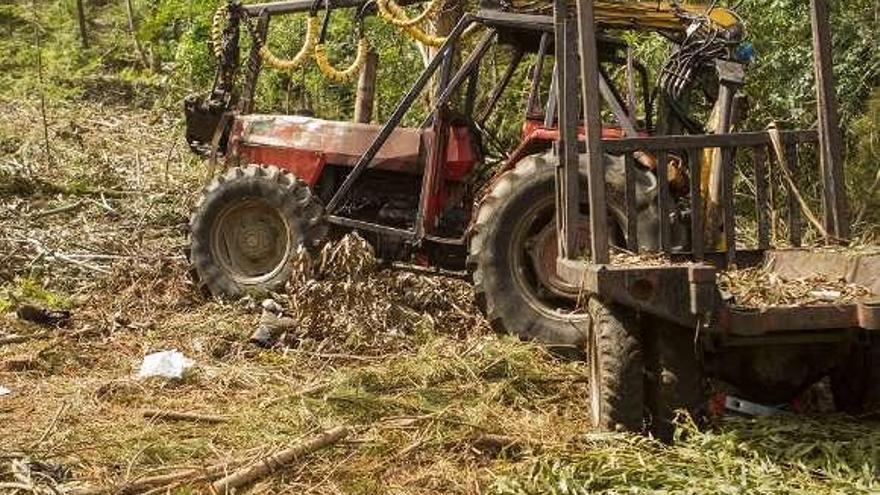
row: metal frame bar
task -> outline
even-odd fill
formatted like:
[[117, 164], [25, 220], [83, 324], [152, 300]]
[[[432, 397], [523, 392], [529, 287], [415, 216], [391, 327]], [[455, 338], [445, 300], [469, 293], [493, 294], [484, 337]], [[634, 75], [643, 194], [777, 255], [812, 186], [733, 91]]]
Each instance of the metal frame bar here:
[[[799, 203], [796, 197], [797, 191], [793, 189], [786, 182], [789, 237], [789, 242], [793, 247], [801, 247], [802, 231], [801, 212]], [[787, 168], [793, 182], [797, 180], [798, 158], [797, 143], [790, 141], [784, 141], [785, 155], [785, 163], [781, 165]]]
[[[588, 179], [590, 223], [590, 237], [592, 261], [597, 264], [607, 264], [610, 260], [607, 226], [606, 186], [601, 144], [601, 122], [599, 112], [599, 77], [598, 70], [599, 60], [597, 50], [595, 31], [595, 21], [592, 0], [577, 0], [578, 34], [578, 44], [580, 56], [580, 69], [582, 89], [586, 158], [588, 166]], [[570, 183], [567, 187], [573, 187]]]
[[704, 219], [703, 218], [703, 203], [700, 189], [702, 181], [702, 171], [701, 148], [689, 148], [686, 152], [688, 160], [690, 180], [691, 220], [691, 250], [693, 258], [698, 261], [702, 261], [704, 257], [705, 248], [703, 232]]
[[492, 114], [496, 105], [506, 90], [514, 73], [521, 63], [524, 55], [524, 50], [518, 49], [514, 51], [513, 56], [507, 68], [500, 81], [491, 94], [484, 108], [481, 110], [479, 118], [477, 121], [481, 126], [485, 124], [485, 122]]
[[443, 44], [416, 81], [395, 109], [388, 121], [383, 125], [377, 136], [352, 169], [326, 206], [326, 214], [334, 214], [358, 178], [363, 174], [393, 131], [400, 123], [407, 112], [450, 52], [453, 46], [467, 27], [474, 22], [473, 16], [465, 13], [451, 32]]
[[658, 214], [660, 225], [659, 237], [661, 250], [668, 251], [671, 247], [670, 205], [671, 199], [668, 176], [668, 154], [664, 149], [656, 153], [656, 175], [658, 183]]
[[757, 236], [759, 249], [770, 249], [770, 229], [769, 212], [770, 206], [768, 200], [768, 175], [766, 146], [753, 146], [753, 157], [755, 172], [755, 187], [756, 217], [758, 228]]
[[723, 224], [725, 244], [727, 256], [727, 263], [729, 267], [736, 267], [736, 235], [735, 216], [734, 193], [734, 159], [736, 148], [732, 147], [723, 147], [721, 150], [721, 182], [723, 213]]
[[814, 68], [816, 83], [817, 108], [819, 119], [819, 147], [820, 163], [823, 179], [824, 224], [829, 235], [838, 239], [826, 239], [827, 243], [849, 239], [850, 229], [843, 168], [843, 150], [837, 99], [835, 92], [835, 80], [832, 68], [831, 33], [828, 17], [828, 0], [810, 0]]
[[[452, 71], [456, 46], [452, 45], [445, 54], [438, 81], [436, 91], [437, 96], [432, 115], [430, 140], [431, 144], [427, 162], [422, 172], [422, 183], [419, 196], [419, 203], [414, 227], [416, 240], [420, 238], [427, 232], [432, 232], [435, 214], [431, 206], [431, 198], [435, 191], [439, 188], [440, 174], [446, 161], [446, 150], [449, 134], [448, 123], [448, 113], [445, 104], [451, 94], [451, 87]], [[491, 37], [486, 36], [478, 49], [486, 50], [483, 45], [488, 45], [487, 41], [491, 41]], [[465, 75], [455, 80], [459, 86], [465, 79]]]
[[559, 102], [559, 117], [560, 131], [556, 149], [557, 157], [556, 178], [557, 223], [560, 233], [557, 237], [559, 253], [563, 258], [572, 259], [578, 256], [577, 236], [580, 196], [577, 130], [578, 117], [577, 113], [578, 101], [576, 54], [577, 30], [573, 13], [569, 9], [566, 0], [556, 0], [554, 7], [554, 20], [556, 25], [555, 44], [557, 67], [561, 75], [557, 79], [557, 94], [562, 96]]
[[530, 86], [530, 91], [526, 109], [527, 116], [536, 115], [541, 111], [540, 93], [540, 89], [544, 65], [550, 40], [550, 33], [542, 33], [537, 54], [537, 59], [532, 74], [532, 80]]
[[[638, 151], [669, 151], [688, 148], [717, 148], [726, 146], [735, 147], [744, 147], [762, 145], [767, 145], [771, 143], [768, 131], [722, 134], [692, 135], [671, 135], [603, 140], [602, 145], [604, 151], [613, 154]], [[781, 131], [780, 134], [785, 142], [792, 142], [798, 144], [816, 143], [818, 133], [814, 130], [800, 130], [798, 131]]]
[[637, 253], [639, 251], [637, 213], [637, 202], [635, 182], [636, 170], [636, 164], [634, 154], [628, 152], [624, 157], [625, 191], [626, 235], [627, 250]]
[[[438, 110], [448, 102], [466, 79], [478, 68], [478, 64], [482, 60], [495, 38], [496, 32], [490, 28], [478, 42], [476, 46], [470, 53], [460, 68], [450, 80], [437, 86], [439, 90], [433, 109], [419, 127], [426, 127]], [[447, 56], [450, 71], [454, 53], [450, 52]]]

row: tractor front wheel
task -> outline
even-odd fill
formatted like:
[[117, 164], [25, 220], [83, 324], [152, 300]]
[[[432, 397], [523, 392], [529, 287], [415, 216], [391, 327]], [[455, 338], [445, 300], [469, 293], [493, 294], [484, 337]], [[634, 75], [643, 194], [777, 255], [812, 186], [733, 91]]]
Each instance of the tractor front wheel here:
[[248, 165], [243, 167], [233, 167], [213, 180], [205, 189], [190, 219], [188, 257], [192, 279], [202, 291], [212, 296], [239, 297], [248, 294], [262, 294], [278, 289], [288, 280], [292, 269], [291, 261], [299, 246], [316, 247], [323, 237], [325, 229], [321, 221], [322, 209], [307, 185], [288, 172], [273, 166]]

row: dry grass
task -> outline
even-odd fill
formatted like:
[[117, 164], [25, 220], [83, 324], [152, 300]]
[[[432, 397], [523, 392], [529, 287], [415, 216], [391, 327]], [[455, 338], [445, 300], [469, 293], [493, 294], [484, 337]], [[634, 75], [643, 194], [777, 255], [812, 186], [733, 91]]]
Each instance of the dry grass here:
[[[464, 281], [379, 270], [354, 239], [326, 248], [323, 259], [302, 260], [305, 276], [292, 280], [288, 292], [277, 297], [298, 327], [279, 347], [264, 351], [245, 343], [260, 316], [255, 300], [226, 303], [198, 298], [187, 280], [180, 251], [186, 210], [198, 189], [201, 171], [185, 157], [178, 123], [162, 113], [88, 105], [51, 107], [52, 161], [42, 155], [39, 126], [22, 126], [20, 122], [35, 122], [36, 110], [26, 102], [0, 105], [0, 230], [2, 334], [36, 335], [46, 330], [17, 320], [9, 311], [20, 299], [73, 310], [72, 323], [36, 340], [0, 346], [0, 384], [13, 391], [0, 399], [0, 483], [33, 482], [37, 491], [0, 488], [0, 493], [52, 493], [47, 487], [113, 486], [145, 476], [224, 462], [234, 467], [293, 443], [319, 429], [344, 424], [356, 430], [348, 441], [314, 455], [251, 488], [250, 493], [524, 493], [651, 492], [667, 484], [674, 491], [735, 492], [758, 486], [766, 492], [854, 492], [877, 488], [877, 428], [840, 419], [843, 430], [827, 427], [828, 419], [727, 425], [717, 432], [691, 434], [673, 449], [630, 435], [586, 436], [589, 415], [584, 363], [560, 361], [535, 346], [491, 335], [471, 304], [468, 285]], [[176, 348], [198, 363], [193, 373], [181, 381], [132, 378], [145, 353]], [[228, 421], [216, 424], [144, 418], [144, 409], [220, 415]], [[806, 447], [804, 431], [826, 432], [818, 447]], [[203, 484], [177, 486], [174, 493], [203, 493]], [[83, 201], [68, 211], [39, 214]]]

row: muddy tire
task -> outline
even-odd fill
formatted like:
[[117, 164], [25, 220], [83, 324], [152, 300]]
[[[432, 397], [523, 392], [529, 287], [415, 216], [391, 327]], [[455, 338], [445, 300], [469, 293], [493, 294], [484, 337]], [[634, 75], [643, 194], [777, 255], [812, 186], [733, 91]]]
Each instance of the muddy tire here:
[[260, 295], [278, 289], [289, 279], [292, 268], [291, 261], [299, 246], [304, 245], [310, 249], [318, 246], [324, 236], [326, 228], [321, 220], [322, 208], [306, 184], [290, 173], [273, 166], [249, 165], [229, 169], [206, 187], [190, 218], [187, 255], [190, 265], [190, 272], [196, 286], [207, 295], [235, 298], [248, 294]]
[[[549, 153], [525, 157], [495, 181], [477, 211], [469, 244], [467, 265], [473, 279], [476, 303], [497, 332], [516, 335], [525, 340], [533, 340], [553, 347], [564, 354], [582, 356], [590, 320], [588, 314], [575, 314], [573, 300], [577, 295], [577, 288], [567, 287], [554, 275], [557, 251], [555, 233], [555, 157]], [[623, 160], [605, 156], [609, 204], [609, 230], [612, 244], [623, 245], [626, 219], [622, 212]], [[653, 176], [644, 171], [637, 183], [637, 196], [640, 200], [639, 225], [639, 238], [642, 245], [649, 248], [655, 246], [658, 218], [656, 214]], [[582, 219], [577, 228], [580, 245], [587, 247], [589, 234], [586, 205], [582, 205]], [[586, 160], [581, 156], [581, 186], [586, 186]]]
[[708, 398], [707, 390], [703, 368], [695, 349], [693, 331], [659, 319], [651, 320], [651, 333], [647, 351], [649, 366], [646, 395], [651, 415], [651, 431], [655, 437], [667, 442], [672, 441], [675, 428], [674, 421], [679, 411], [685, 411], [698, 423], [704, 414]]
[[619, 306], [605, 304], [593, 297], [588, 304], [592, 320], [587, 348], [589, 373], [590, 403], [593, 427], [600, 431], [633, 431], [640, 432], [644, 430], [647, 410], [645, 388], [646, 374], [645, 359], [640, 325], [633, 311]]
[[536, 230], [552, 224], [554, 216], [554, 166], [545, 159], [545, 155], [526, 157], [496, 181], [478, 211], [469, 245], [467, 264], [473, 280], [476, 304], [482, 311], [495, 331], [519, 336], [522, 340], [533, 340], [579, 353], [585, 341], [590, 316], [582, 314], [572, 314], [573, 307], [561, 297], [557, 298], [547, 292], [538, 281], [525, 245]]
[[840, 411], [850, 414], [858, 415], [880, 408], [880, 339], [875, 338], [869, 342], [859, 345], [854, 345], [848, 357], [844, 360], [843, 364], [831, 373], [831, 388], [835, 406]]

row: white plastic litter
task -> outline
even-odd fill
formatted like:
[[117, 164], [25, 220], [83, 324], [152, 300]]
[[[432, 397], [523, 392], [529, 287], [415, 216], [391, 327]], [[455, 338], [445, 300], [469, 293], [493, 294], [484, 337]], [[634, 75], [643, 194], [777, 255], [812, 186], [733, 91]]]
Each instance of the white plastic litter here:
[[174, 350], [157, 352], [145, 356], [138, 374], [138, 378], [161, 377], [172, 379], [177, 379], [182, 378], [186, 371], [194, 365], [194, 362], [175, 349]]
[[11, 390], [1, 385], [0, 386], [0, 396], [2, 396], [7, 395], [11, 393]]
[[811, 296], [823, 301], [833, 302], [841, 298], [842, 294], [840, 291], [834, 290], [818, 290], [812, 291], [810, 293]]

